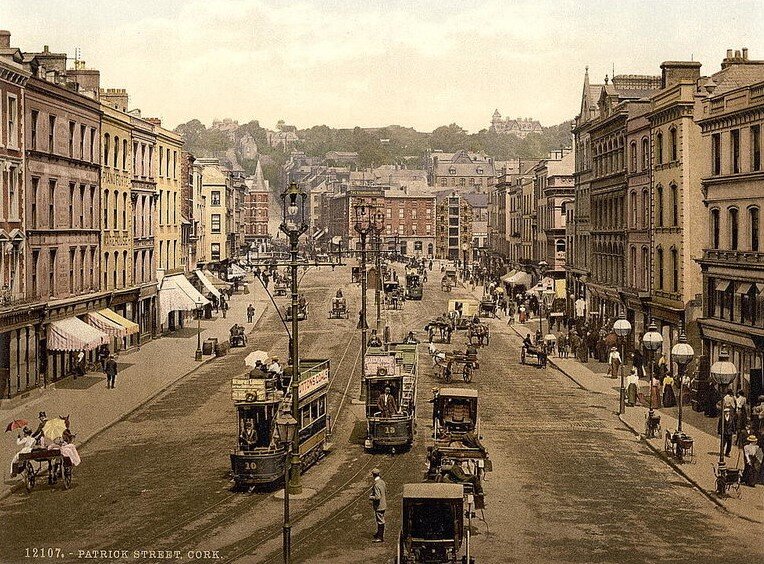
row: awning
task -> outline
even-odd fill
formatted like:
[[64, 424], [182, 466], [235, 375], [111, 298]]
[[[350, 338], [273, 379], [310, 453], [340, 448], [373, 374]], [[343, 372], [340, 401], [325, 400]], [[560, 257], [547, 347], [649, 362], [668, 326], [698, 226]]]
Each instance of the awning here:
[[110, 342], [110, 338], [107, 334], [75, 317], [52, 322], [48, 325], [47, 332], [47, 350], [66, 351], [93, 350], [99, 346]]
[[517, 272], [518, 271], [513, 269], [499, 279], [503, 282], [508, 283], [509, 283], [509, 281]]
[[740, 283], [740, 284], [737, 288], [736, 293], [742, 295], [746, 294], [750, 291], [752, 284], [748, 283]]
[[163, 322], [171, 311], [191, 311], [209, 304], [209, 300], [196, 290], [186, 278], [181, 274], [163, 277], [159, 291], [159, 310], [160, 320]]
[[236, 264], [231, 264], [228, 269], [228, 274], [229, 278], [242, 278], [246, 275], [246, 271]]
[[530, 291], [539, 293], [548, 290], [554, 290], [554, 279], [548, 277], [544, 277], [541, 281], [534, 286]]
[[528, 287], [531, 282], [531, 275], [523, 271], [519, 271], [509, 278], [507, 282], [512, 285], [520, 285]]
[[105, 308], [98, 311], [98, 314], [124, 328], [126, 335], [138, 334], [139, 330], [139, 325], [115, 312], [109, 308]]
[[231, 284], [227, 282], [222, 280], [217, 276], [208, 270], [204, 270], [203, 273], [207, 279], [211, 282], [214, 287], [220, 289], [225, 289], [230, 288]]
[[730, 281], [726, 280], [718, 280], [716, 281], [715, 290], [718, 291], [723, 292], [727, 290], [730, 284]]
[[204, 288], [209, 294], [213, 295], [216, 299], [220, 299], [220, 292], [216, 289], [212, 283], [201, 270], [195, 270], [194, 272]]

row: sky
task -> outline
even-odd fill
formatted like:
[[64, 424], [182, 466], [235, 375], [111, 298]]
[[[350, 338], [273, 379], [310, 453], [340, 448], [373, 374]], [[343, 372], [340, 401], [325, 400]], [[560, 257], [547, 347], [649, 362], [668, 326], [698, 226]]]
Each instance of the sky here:
[[761, 1], [557, 0], [506, 1], [492, 0], [381, 1], [345, 0], [0, 0], [0, 28], [12, 31], [12, 45], [26, 51], [39, 51], [43, 45], [72, 56], [78, 47], [88, 67], [101, 70], [101, 87], [128, 88], [132, 108], [141, 108], [143, 115], [161, 117], [170, 127], [197, 117], [208, 126], [213, 119], [230, 117], [242, 123], [255, 119], [270, 129], [281, 119], [300, 128], [324, 124], [335, 127], [402, 125], [426, 131], [455, 122], [472, 133], [489, 126], [494, 109], [509, 117], [532, 117], [552, 126], [578, 114], [585, 66], [593, 82], [601, 82], [607, 74], [659, 74], [662, 60], [700, 60], [704, 75], [717, 71], [727, 49], [749, 48], [750, 58], [764, 59], [764, 7]]

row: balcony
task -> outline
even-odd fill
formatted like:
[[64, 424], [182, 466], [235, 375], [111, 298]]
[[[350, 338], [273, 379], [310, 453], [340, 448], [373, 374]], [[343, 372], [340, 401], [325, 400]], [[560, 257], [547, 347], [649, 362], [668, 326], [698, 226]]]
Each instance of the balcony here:
[[764, 265], [764, 252], [735, 250], [713, 249], [704, 249], [703, 261], [715, 262], [732, 263], [748, 265]]

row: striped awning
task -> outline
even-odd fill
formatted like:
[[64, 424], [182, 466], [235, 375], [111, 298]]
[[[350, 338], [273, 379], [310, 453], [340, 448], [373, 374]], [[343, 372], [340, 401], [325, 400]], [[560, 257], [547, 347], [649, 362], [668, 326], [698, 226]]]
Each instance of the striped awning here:
[[229, 278], [242, 278], [246, 275], [246, 271], [236, 264], [231, 264], [228, 269], [228, 274]]
[[507, 283], [509, 283], [510, 279], [518, 272], [517, 270], [513, 269], [503, 276], [501, 277], [501, 281]]
[[94, 350], [99, 346], [110, 342], [110, 338], [108, 334], [84, 322], [78, 318], [74, 317], [52, 322], [47, 326], [47, 342], [46, 346], [48, 350], [65, 351]]
[[118, 314], [109, 308], [105, 308], [94, 312], [88, 313], [86, 320], [91, 325], [113, 337], [122, 338], [139, 332], [139, 325]]
[[526, 272], [522, 271], [518, 271], [511, 277], [506, 281], [512, 285], [520, 285], [528, 287], [531, 282], [531, 276]]
[[231, 284], [221, 279], [210, 271], [208, 270], [204, 270], [203, 273], [207, 279], [211, 282], [214, 287], [220, 289], [225, 289], [230, 288]]
[[220, 293], [213, 284], [202, 271], [197, 269], [194, 272], [197, 277], [202, 285], [206, 292], [218, 299], [220, 298]]
[[163, 323], [171, 311], [192, 311], [202, 307], [210, 303], [208, 299], [198, 292], [185, 277], [182, 273], [177, 275], [167, 276], [162, 279], [159, 291], [159, 313], [161, 322]]

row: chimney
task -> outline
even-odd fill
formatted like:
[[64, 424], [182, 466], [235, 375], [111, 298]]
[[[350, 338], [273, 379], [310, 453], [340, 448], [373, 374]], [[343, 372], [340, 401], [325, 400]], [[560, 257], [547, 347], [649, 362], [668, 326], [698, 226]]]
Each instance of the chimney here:
[[726, 56], [726, 58], [731, 59], [733, 56], [733, 50], [731, 49], [727, 49]]
[[748, 48], [742, 48], [742, 58], [747, 61], [748, 59]]
[[661, 80], [661, 88], [665, 89], [682, 82], [696, 82], [700, 77], [700, 71], [701, 63], [696, 61], [666, 61], [661, 64], [662, 75]]
[[84, 61], [79, 61], [75, 68], [67, 71], [68, 77], [79, 85], [80, 90], [89, 91], [98, 93], [100, 89], [100, 71], [92, 69], [86, 69], [85, 66]]
[[0, 30], [0, 48], [10, 48], [10, 41], [11, 35], [10, 31], [4, 30]]
[[109, 89], [100, 89], [100, 101], [105, 105], [114, 108], [123, 112], [127, 112], [129, 101], [128, 93], [126, 89], [117, 89], [109, 88]]
[[740, 59], [741, 58], [741, 54], [740, 50], [735, 50], [735, 57], [736, 59]]

